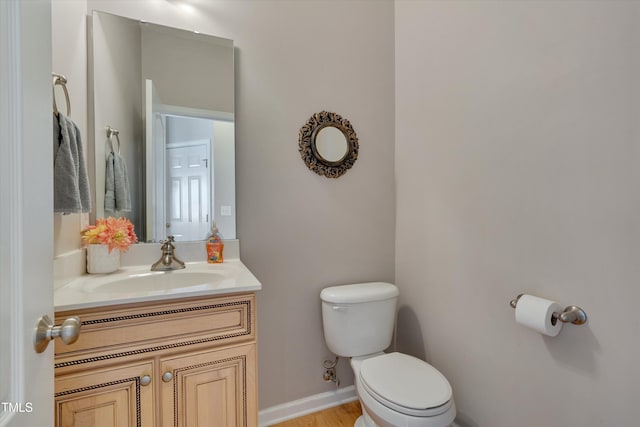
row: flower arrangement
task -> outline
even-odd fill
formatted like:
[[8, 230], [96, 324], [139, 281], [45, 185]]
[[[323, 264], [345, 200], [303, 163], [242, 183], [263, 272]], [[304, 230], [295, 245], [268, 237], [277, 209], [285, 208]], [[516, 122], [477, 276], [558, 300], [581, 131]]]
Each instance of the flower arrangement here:
[[119, 218], [111, 217], [96, 219], [96, 225], [89, 226], [81, 232], [82, 238], [84, 245], [97, 244], [101, 244], [108, 245], [109, 253], [114, 249], [118, 249], [122, 252], [126, 252], [132, 243], [136, 243], [138, 239], [135, 233], [133, 224], [127, 219], [122, 217]]

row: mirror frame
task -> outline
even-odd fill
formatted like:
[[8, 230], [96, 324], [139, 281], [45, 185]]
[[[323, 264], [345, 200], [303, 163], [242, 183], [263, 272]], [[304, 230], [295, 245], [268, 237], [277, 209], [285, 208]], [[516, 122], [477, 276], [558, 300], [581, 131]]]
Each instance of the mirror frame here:
[[[356, 133], [348, 120], [333, 112], [322, 111], [312, 115], [302, 127], [299, 132], [299, 151], [302, 159], [310, 170], [319, 175], [329, 178], [337, 178], [341, 176], [351, 168], [357, 159], [359, 147], [358, 139]], [[347, 148], [343, 157], [336, 161], [331, 161], [326, 159], [319, 154], [316, 144], [316, 137], [320, 131], [327, 127], [333, 127], [339, 129], [344, 136], [347, 143]]]

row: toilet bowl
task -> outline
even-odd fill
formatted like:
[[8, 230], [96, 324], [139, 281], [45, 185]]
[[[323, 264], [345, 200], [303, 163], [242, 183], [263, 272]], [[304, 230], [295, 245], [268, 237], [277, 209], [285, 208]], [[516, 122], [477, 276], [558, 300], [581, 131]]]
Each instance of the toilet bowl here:
[[396, 352], [365, 358], [351, 358], [351, 365], [354, 372], [357, 392], [364, 411], [371, 420], [363, 419], [362, 427], [440, 427], [449, 426], [455, 417], [456, 411], [451, 388], [445, 377], [428, 363], [406, 354]]
[[391, 344], [398, 293], [398, 288], [389, 283], [373, 282], [325, 288], [321, 293], [323, 322], [325, 339], [330, 350], [339, 356], [351, 358], [351, 365], [354, 372], [356, 389], [364, 413], [356, 422], [355, 427], [447, 427], [453, 422], [456, 412], [450, 384], [440, 372], [428, 363], [412, 356], [398, 352], [382, 353]]

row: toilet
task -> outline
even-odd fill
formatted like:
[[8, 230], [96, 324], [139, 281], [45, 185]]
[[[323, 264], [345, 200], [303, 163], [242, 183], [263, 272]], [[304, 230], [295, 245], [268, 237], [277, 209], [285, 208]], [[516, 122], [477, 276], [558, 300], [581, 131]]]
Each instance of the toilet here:
[[399, 292], [395, 285], [382, 282], [372, 282], [328, 287], [321, 291], [323, 325], [325, 340], [330, 350], [338, 356], [351, 358], [351, 365], [354, 373], [356, 390], [364, 413], [355, 423], [355, 427], [449, 427], [456, 415], [451, 386], [445, 377], [431, 365], [415, 357], [398, 352], [384, 353], [391, 343], [395, 324], [396, 308]]

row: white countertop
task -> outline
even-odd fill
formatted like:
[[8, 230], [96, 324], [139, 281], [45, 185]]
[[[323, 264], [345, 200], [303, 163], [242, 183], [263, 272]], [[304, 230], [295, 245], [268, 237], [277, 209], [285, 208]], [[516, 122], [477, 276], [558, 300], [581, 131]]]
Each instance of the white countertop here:
[[185, 269], [166, 272], [152, 272], [149, 265], [130, 266], [124, 267], [111, 274], [100, 274], [84, 275], [54, 290], [54, 301], [55, 311], [65, 311], [114, 305], [202, 296], [211, 296], [260, 290], [263, 286], [245, 265], [238, 259], [230, 259], [218, 264], [210, 264], [206, 262], [187, 262]]

